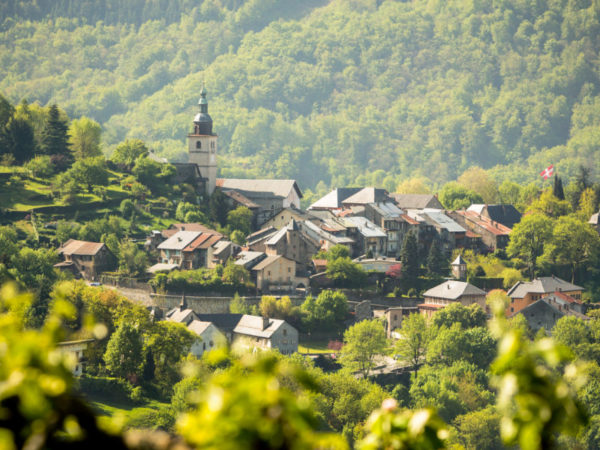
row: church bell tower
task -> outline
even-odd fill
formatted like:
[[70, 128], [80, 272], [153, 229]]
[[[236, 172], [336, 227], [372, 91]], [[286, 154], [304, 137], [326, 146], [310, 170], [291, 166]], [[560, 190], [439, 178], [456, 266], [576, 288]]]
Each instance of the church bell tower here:
[[206, 91], [203, 85], [199, 102], [199, 111], [194, 118], [193, 125], [193, 133], [188, 135], [189, 162], [197, 164], [202, 176], [206, 181], [206, 194], [211, 195], [215, 188], [216, 182], [217, 166], [216, 162], [217, 142], [218, 136], [212, 132], [212, 119], [208, 113], [208, 103], [206, 99]]

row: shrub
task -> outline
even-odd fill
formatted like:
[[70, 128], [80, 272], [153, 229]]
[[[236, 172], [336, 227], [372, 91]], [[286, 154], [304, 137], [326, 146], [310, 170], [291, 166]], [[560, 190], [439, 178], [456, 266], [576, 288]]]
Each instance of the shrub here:
[[46, 178], [51, 176], [54, 172], [54, 167], [49, 156], [44, 155], [42, 156], [37, 156], [28, 162], [24, 167], [35, 177], [42, 178]]

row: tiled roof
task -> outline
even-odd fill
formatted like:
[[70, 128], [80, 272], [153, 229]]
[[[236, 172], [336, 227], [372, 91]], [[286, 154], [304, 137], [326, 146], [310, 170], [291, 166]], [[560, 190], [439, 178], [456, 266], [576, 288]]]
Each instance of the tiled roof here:
[[423, 297], [441, 298], [451, 300], [455, 300], [463, 296], [471, 296], [476, 295], [485, 296], [486, 292], [469, 283], [460, 281], [449, 280], [441, 284], [430, 289], [423, 294]]
[[520, 222], [521, 218], [521, 214], [513, 205], [507, 204], [492, 204], [488, 205], [480, 204], [472, 204], [466, 211], [472, 211], [478, 214], [482, 214], [483, 215], [486, 210], [489, 218], [495, 222], [498, 222], [511, 229], [513, 228], [515, 224]]
[[250, 209], [260, 208], [260, 206], [239, 192], [234, 190], [223, 190], [223, 193], [238, 203]]
[[457, 211], [454, 213], [461, 215], [470, 221], [476, 224], [487, 231], [497, 236], [502, 235], [508, 235], [512, 230], [506, 226], [499, 222], [494, 221], [484, 216], [480, 215], [474, 211], [470, 211]]
[[259, 316], [243, 315], [234, 330], [234, 333], [255, 337], [265, 338], [269, 338], [286, 322], [283, 320], [269, 318], [267, 326], [263, 330], [263, 317]]
[[197, 314], [198, 321], [199, 320], [207, 322], [211, 322], [220, 330], [226, 332], [231, 332], [236, 326], [242, 317], [242, 314], [233, 314], [225, 313], [223, 314]]
[[100, 243], [70, 239], [58, 249], [58, 253], [68, 255], [83, 255], [92, 256], [97, 254], [105, 245], [104, 243]]
[[309, 210], [314, 209], [337, 209], [342, 207], [342, 202], [348, 198], [361, 190], [361, 188], [337, 188], [327, 194], [308, 207]]
[[437, 210], [426, 210], [420, 215], [427, 216], [430, 220], [434, 222], [442, 228], [446, 229], [449, 233], [462, 233], [467, 231], [464, 228], [441, 211]]
[[186, 247], [199, 236], [202, 234], [198, 231], [179, 231], [160, 244], [158, 245], [157, 249], [176, 250], [182, 250]]
[[366, 237], [373, 237], [384, 238], [388, 235], [379, 227], [372, 222], [367, 219], [363, 217], [346, 217], [345, 220], [350, 222], [354, 224], [358, 229], [361, 234]]
[[527, 293], [537, 293], [541, 294], [548, 293], [552, 293], [557, 291], [562, 292], [579, 291], [583, 290], [583, 288], [556, 277], [541, 277], [529, 282], [518, 281], [508, 292], [508, 296], [512, 298], [524, 298]]
[[579, 312], [572, 309], [566, 308], [562, 308], [559, 310], [557, 306], [550, 302], [548, 298], [542, 298], [530, 304], [525, 307], [514, 313], [509, 315], [508, 318], [513, 317], [520, 313], [523, 314], [530, 310], [534, 310], [540, 308], [551, 308], [553, 312], [562, 315], [573, 316], [583, 320], [589, 320], [589, 317]]
[[350, 205], [355, 204], [355, 205], [375, 203], [388, 201], [390, 199], [386, 190], [384, 189], [379, 189], [372, 187], [366, 187], [342, 201], [342, 204], [346, 205]]
[[215, 230], [209, 228], [199, 223], [178, 223], [170, 226], [168, 230], [163, 230], [162, 234], [165, 238], [169, 238], [179, 231], [196, 231], [205, 233], [220, 234]]
[[257, 271], [261, 270], [267, 267], [279, 259], [283, 257], [282, 255], [268, 255], [266, 258], [261, 261], [255, 266], [251, 270]]
[[236, 190], [251, 200], [258, 197], [262, 198], [276, 196], [286, 198], [292, 190], [296, 190], [298, 197], [302, 198], [302, 194], [295, 180], [280, 180], [258, 179], [234, 179], [220, 178], [216, 180], [216, 186], [228, 190]]
[[436, 208], [443, 208], [439, 201], [434, 195], [430, 194], [403, 194], [393, 193], [389, 195], [395, 200], [395, 201], [398, 206], [402, 209], [413, 209]]
[[212, 322], [209, 322], [197, 320], [193, 320], [187, 327], [189, 330], [197, 334], [197, 335], [201, 335], [207, 329], [212, 325]]

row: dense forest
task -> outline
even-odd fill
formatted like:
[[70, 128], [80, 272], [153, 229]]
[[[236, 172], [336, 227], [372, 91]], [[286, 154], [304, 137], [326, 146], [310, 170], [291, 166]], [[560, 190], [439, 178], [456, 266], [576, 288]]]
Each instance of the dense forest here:
[[185, 136], [190, 126], [200, 88], [206, 82], [215, 129], [220, 136], [220, 171], [223, 176], [297, 178], [303, 188], [322, 190], [330, 186], [375, 184], [393, 190], [399, 182], [417, 176], [427, 176], [433, 186], [456, 178], [470, 166], [481, 166], [500, 182], [506, 178], [521, 183], [536, 181], [537, 173], [552, 162], [566, 179], [573, 177], [579, 164], [596, 169], [600, 112], [597, 36], [600, 30], [600, 2], [579, 0], [498, 1], [486, 2], [455, 0], [448, 1], [314, 0], [299, 3], [289, 0], [217, 0], [164, 2], [155, 0], [83, 2], [61, 1], [0, 2], [0, 92], [15, 104], [25, 97], [31, 103], [60, 104], [72, 118], [87, 116], [103, 125], [104, 151], [108, 154], [124, 138], [142, 138], [158, 153], [174, 161], [186, 159]]

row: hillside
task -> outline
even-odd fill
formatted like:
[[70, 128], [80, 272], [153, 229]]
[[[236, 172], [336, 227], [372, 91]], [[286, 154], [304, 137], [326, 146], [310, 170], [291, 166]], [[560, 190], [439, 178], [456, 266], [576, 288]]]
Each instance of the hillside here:
[[173, 160], [185, 159], [185, 140], [202, 82], [206, 81], [211, 112], [220, 141], [220, 174], [228, 176], [298, 178], [302, 187], [314, 189], [321, 180], [327, 185], [376, 184], [392, 190], [399, 181], [422, 174], [436, 185], [454, 179], [473, 164], [489, 169], [499, 180], [507, 178], [520, 182], [537, 181], [537, 173], [551, 162], [568, 179], [581, 163], [597, 172], [600, 137], [598, 35], [600, 31], [600, 5], [586, 0], [543, 0], [532, 2], [411, 1], [339, 0], [302, 2], [302, 7], [290, 0], [240, 1], [167, 2], [140, 0], [122, 8], [110, 1], [89, 3], [64, 0], [52, 6], [46, 2], [20, 2], [19, 10], [11, 9], [11, 2], [0, 2], [0, 12], [5, 18], [0, 36], [0, 92], [15, 103], [25, 97], [29, 102], [58, 103], [73, 117], [88, 116], [103, 124], [106, 152], [127, 137], [144, 139], [153, 149]]

